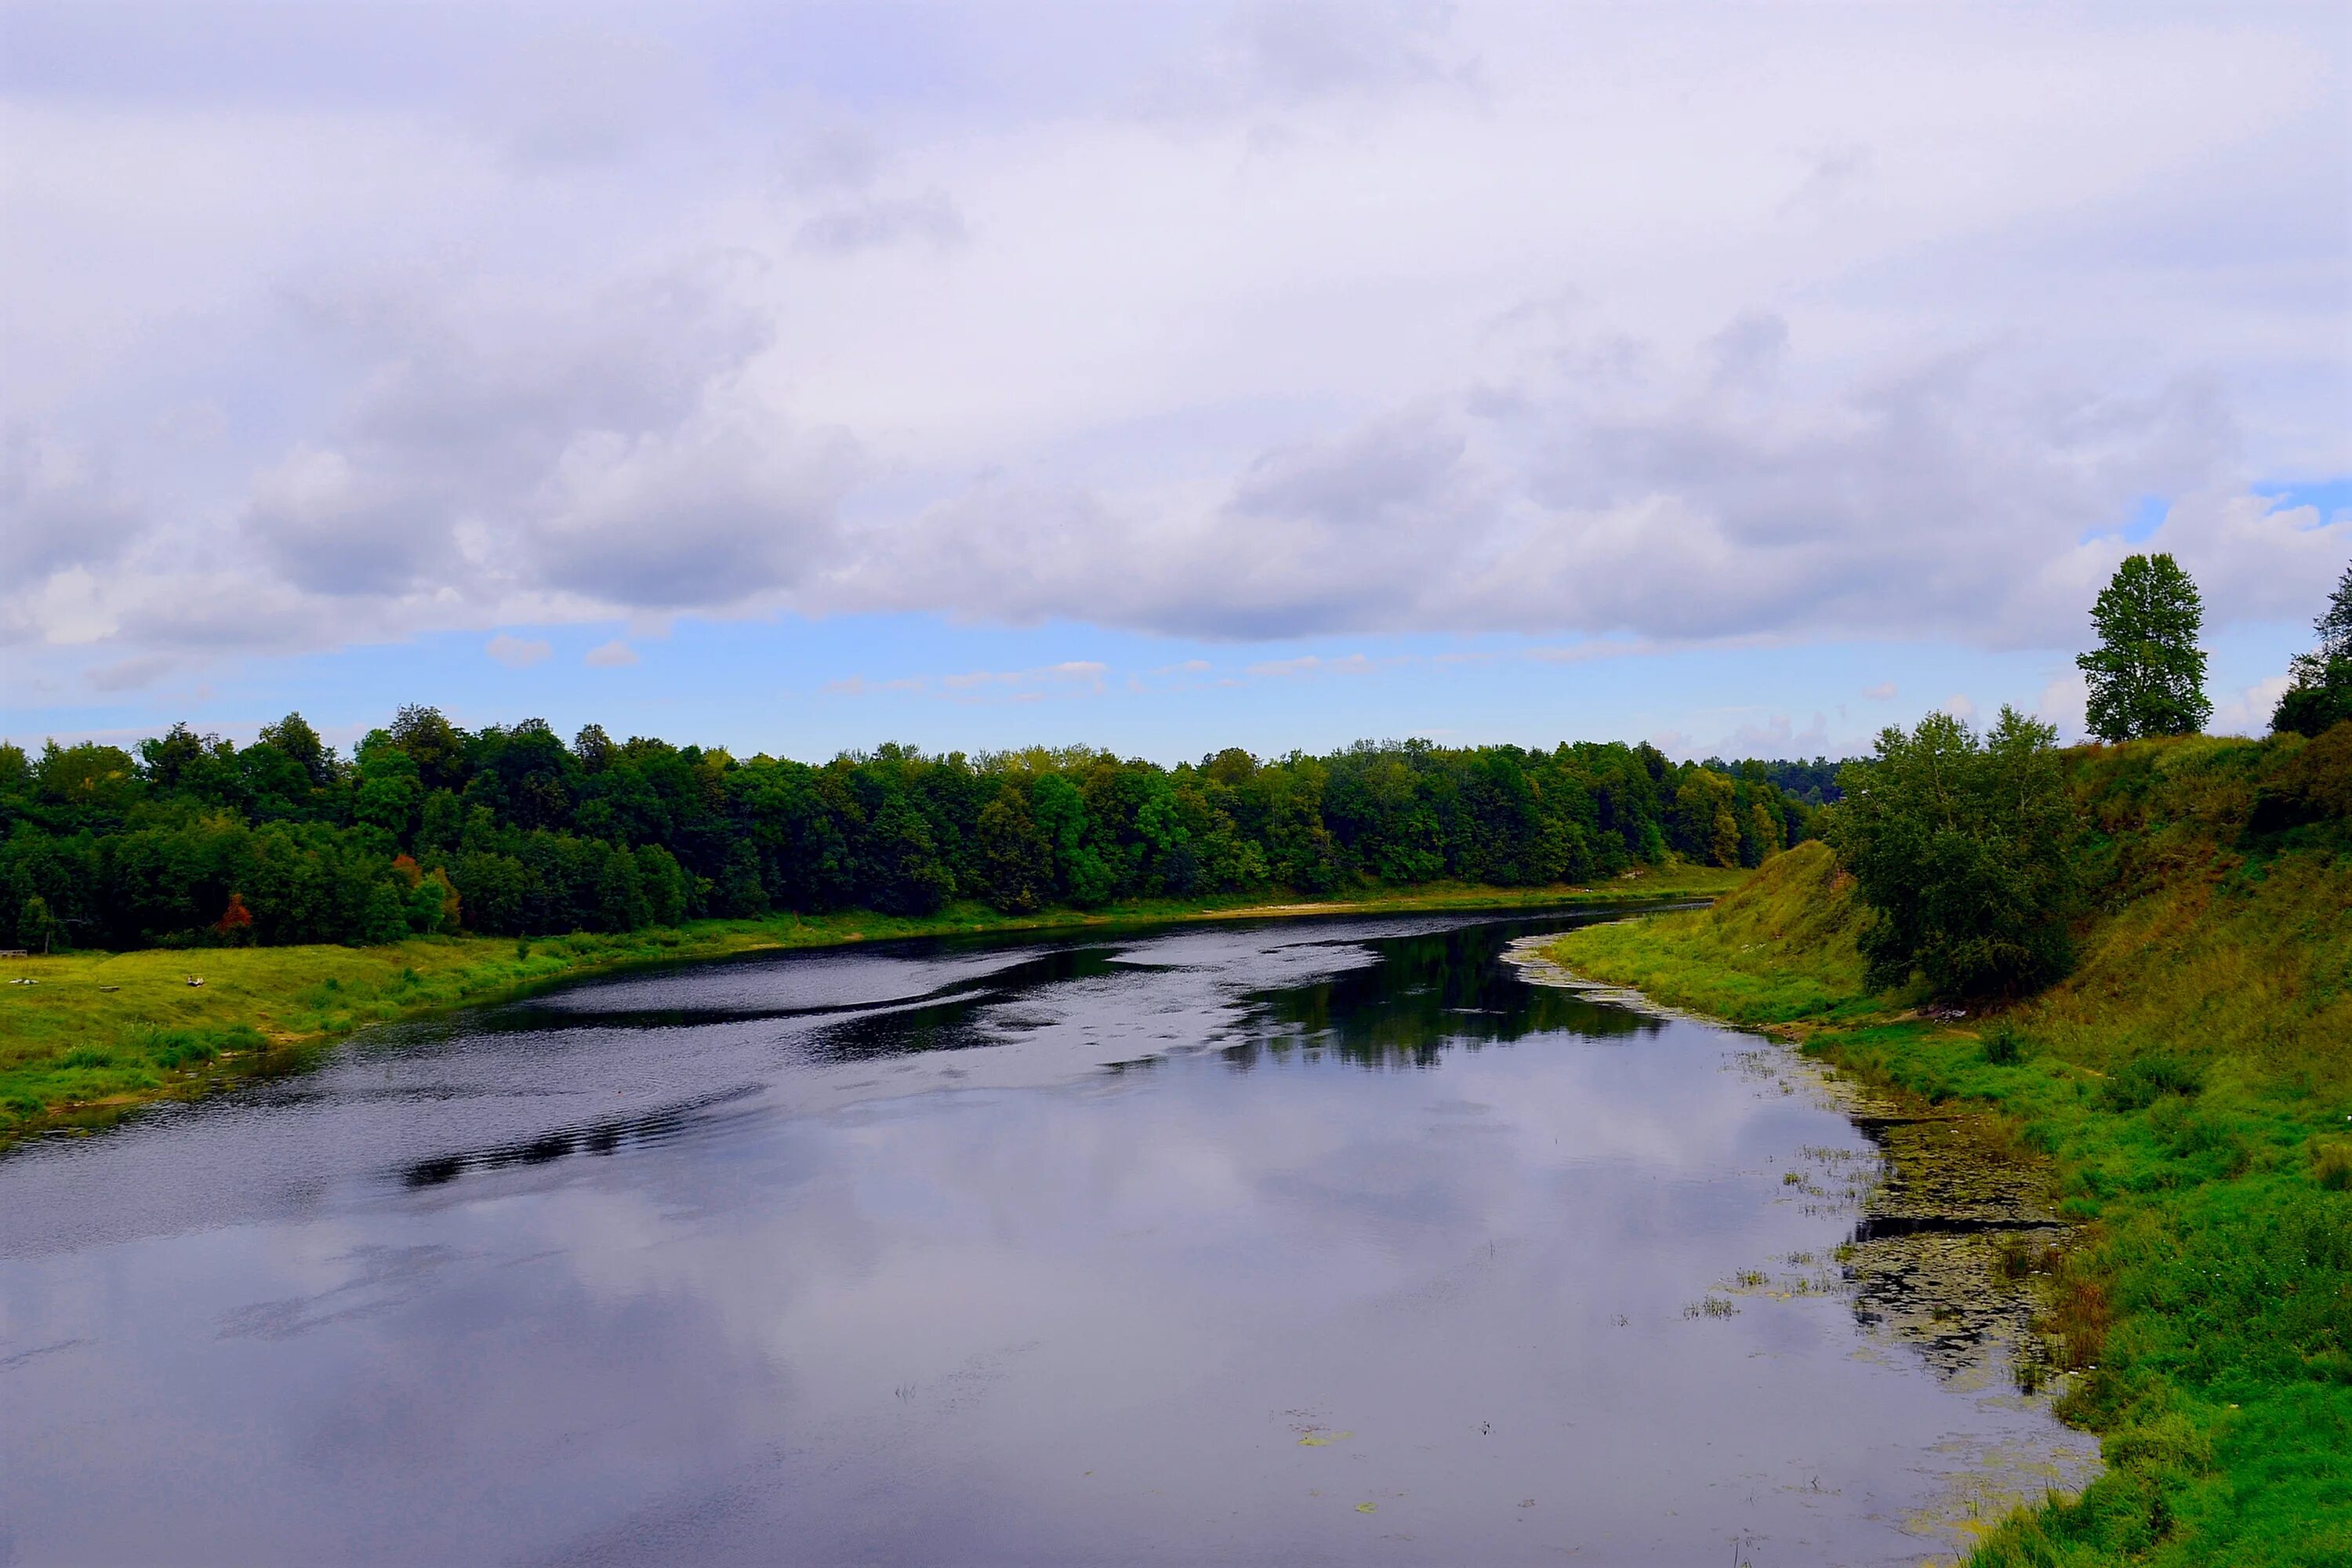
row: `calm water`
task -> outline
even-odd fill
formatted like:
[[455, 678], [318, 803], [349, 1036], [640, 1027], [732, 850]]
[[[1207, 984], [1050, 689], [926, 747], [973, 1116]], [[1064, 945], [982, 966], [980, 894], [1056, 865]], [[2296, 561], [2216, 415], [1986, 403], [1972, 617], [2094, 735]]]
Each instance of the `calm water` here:
[[1855, 1217], [1837, 1182], [1869, 1164], [1871, 1145], [1770, 1047], [1693, 1023], [1654, 1020], [1522, 982], [1500, 956], [1510, 937], [1566, 923], [1423, 919], [1205, 928], [1071, 944], [953, 944], [766, 958], [637, 975], [356, 1041], [319, 1071], [0, 1160], [0, 1563], [1912, 1563], [1948, 1547], [1926, 1520], [1980, 1463], [2052, 1448], [2042, 1408], [1935, 1371], [1822, 1280]]

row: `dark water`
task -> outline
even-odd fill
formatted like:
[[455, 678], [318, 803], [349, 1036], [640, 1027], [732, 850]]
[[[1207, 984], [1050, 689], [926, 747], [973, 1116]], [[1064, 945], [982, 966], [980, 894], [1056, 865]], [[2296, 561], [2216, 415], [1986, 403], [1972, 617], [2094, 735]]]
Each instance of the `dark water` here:
[[0, 1562], [48, 1563], [1914, 1563], [1948, 1549], [1955, 1489], [1989, 1462], [2025, 1475], [2055, 1450], [2042, 1409], [1942, 1373], [1858, 1320], [1829, 1259], [1856, 1222], [1848, 1190], [1871, 1146], [1772, 1047], [1523, 984], [1501, 950], [1543, 922], [1423, 919], [1208, 928], [1071, 944], [946, 945], [766, 958], [639, 975], [357, 1040], [320, 1071], [0, 1160]]

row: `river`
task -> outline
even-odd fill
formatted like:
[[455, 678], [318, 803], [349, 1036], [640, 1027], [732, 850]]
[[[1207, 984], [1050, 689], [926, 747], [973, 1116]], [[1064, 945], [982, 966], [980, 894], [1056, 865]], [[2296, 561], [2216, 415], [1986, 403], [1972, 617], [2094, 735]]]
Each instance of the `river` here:
[[1958, 1373], [1861, 1309], [1839, 1258], [1878, 1153], [1794, 1052], [1746, 1036], [1530, 984], [1505, 957], [1511, 940], [1580, 920], [1447, 916], [1273, 921], [1044, 941], [946, 942], [751, 958], [637, 973], [357, 1037], [313, 1069], [0, 1158], [0, 1563], [1914, 1563], [1955, 1551], [1982, 1498], [2079, 1475], [2091, 1447], [1989, 1364]]

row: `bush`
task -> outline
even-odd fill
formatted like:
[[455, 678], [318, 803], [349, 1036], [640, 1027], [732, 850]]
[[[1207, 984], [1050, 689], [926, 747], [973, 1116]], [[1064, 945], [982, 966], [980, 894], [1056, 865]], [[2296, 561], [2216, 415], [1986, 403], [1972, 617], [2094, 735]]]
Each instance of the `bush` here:
[[2249, 826], [2255, 834], [2275, 832], [2307, 824], [2325, 821], [2352, 821], [2352, 721], [2338, 723], [2305, 743], [2275, 742], [2256, 788]]
[[2102, 1091], [2102, 1100], [2108, 1108], [2119, 1110], [2145, 1110], [2167, 1096], [2193, 1097], [2202, 1091], [2204, 1072], [2201, 1065], [2165, 1054], [2151, 1054], [2133, 1058], [2109, 1078]]
[[2064, 974], [2073, 962], [2066, 921], [2074, 900], [2075, 816], [2065, 791], [2053, 730], [2006, 708], [1981, 744], [1965, 722], [1942, 713], [1927, 715], [1910, 734], [1891, 727], [1880, 734], [1874, 760], [1842, 770], [1844, 798], [1829, 834], [1872, 914], [1859, 940], [1872, 987], [1893, 989], [1920, 972], [1938, 996], [2021, 995]]

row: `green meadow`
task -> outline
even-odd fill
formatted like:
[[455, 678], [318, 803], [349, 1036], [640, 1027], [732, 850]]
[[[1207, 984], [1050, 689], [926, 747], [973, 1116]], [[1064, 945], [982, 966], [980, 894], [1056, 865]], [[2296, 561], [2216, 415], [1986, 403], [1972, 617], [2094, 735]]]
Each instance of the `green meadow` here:
[[2052, 1260], [2038, 1330], [2067, 1377], [2061, 1415], [2101, 1435], [2106, 1471], [2078, 1498], [2017, 1513], [1988, 1532], [1972, 1559], [1981, 1568], [2103, 1563], [2289, 1565], [2352, 1563], [2352, 816], [2333, 773], [2301, 787], [2306, 809], [2279, 810], [2281, 784], [2310, 774], [2324, 744], [2288, 737], [2265, 742], [2196, 738], [2084, 750], [2066, 755], [2067, 784], [2084, 824], [2085, 903], [2075, 921], [2073, 972], [2030, 999], [1966, 1010], [1927, 1008], [1919, 990], [1869, 991], [1856, 939], [1870, 914], [1828, 845], [1807, 842], [1769, 861], [1745, 886], [1706, 910], [1664, 913], [1569, 932], [1551, 951], [1566, 967], [1676, 1005], [1793, 1037], [1804, 1050], [1905, 1096], [1983, 1111], [2022, 1157], [2042, 1163], [2054, 1201], [2077, 1226]]

